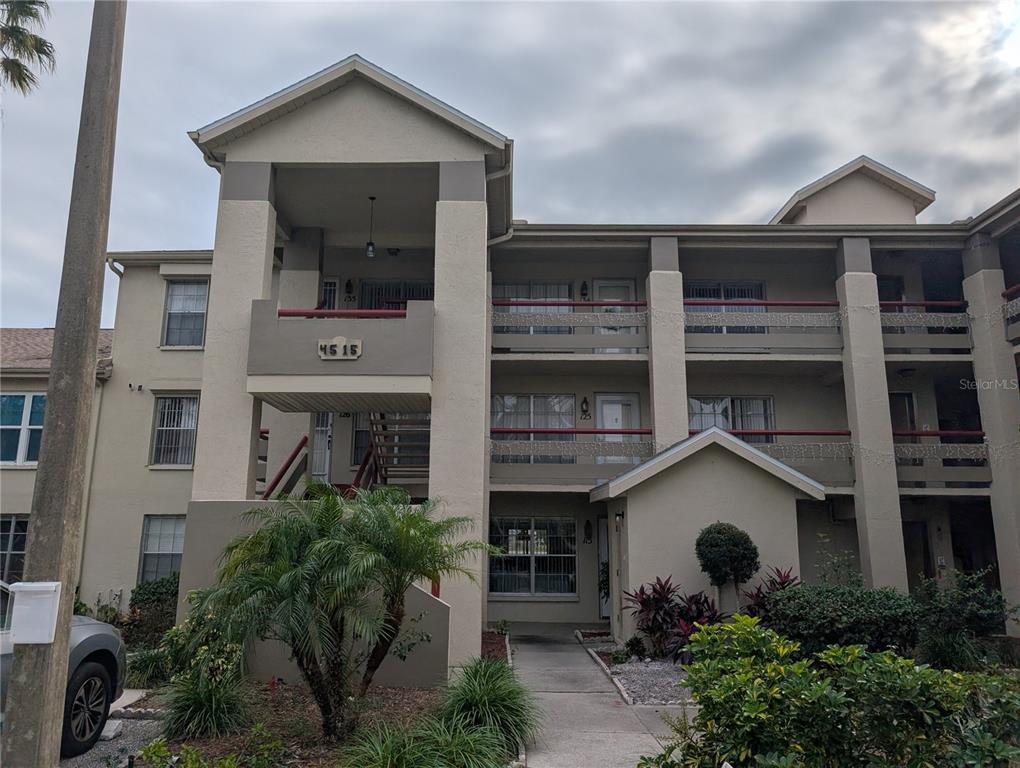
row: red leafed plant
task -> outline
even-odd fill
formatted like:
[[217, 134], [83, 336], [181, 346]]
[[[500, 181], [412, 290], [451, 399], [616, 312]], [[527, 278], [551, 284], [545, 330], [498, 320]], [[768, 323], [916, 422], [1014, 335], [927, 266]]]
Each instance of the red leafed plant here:
[[670, 576], [665, 579], [656, 578], [654, 582], [641, 586], [632, 593], [624, 592], [625, 601], [629, 604], [629, 609], [636, 618], [636, 628], [647, 638], [652, 656], [660, 657], [665, 655], [669, 636], [676, 624], [678, 613], [680, 588], [672, 583]]
[[718, 609], [714, 600], [703, 591], [685, 594], [680, 599], [678, 604], [677, 619], [666, 646], [667, 654], [677, 663], [690, 663], [691, 655], [687, 648], [691, 635], [701, 626], [719, 623], [726, 619], [728, 615]]
[[764, 620], [767, 618], [768, 598], [775, 593], [801, 584], [801, 580], [793, 573], [793, 568], [782, 569], [772, 566], [753, 591], [746, 591], [742, 592], [747, 601], [742, 612], [753, 617], [758, 617]]

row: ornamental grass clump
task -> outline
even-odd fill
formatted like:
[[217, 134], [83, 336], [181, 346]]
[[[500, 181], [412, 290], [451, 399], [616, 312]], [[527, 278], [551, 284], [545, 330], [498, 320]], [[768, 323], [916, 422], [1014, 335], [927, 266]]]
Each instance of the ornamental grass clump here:
[[478, 658], [469, 663], [447, 690], [441, 710], [442, 718], [449, 722], [459, 721], [471, 726], [495, 730], [502, 739], [504, 756], [516, 756], [520, 745], [531, 743], [538, 734], [540, 723], [540, 713], [531, 693], [518, 681], [511, 668], [501, 660]]
[[475, 726], [460, 719], [426, 718], [410, 730], [397, 728], [384, 724], [358, 734], [344, 753], [341, 764], [347, 768], [505, 768], [507, 763], [502, 736], [494, 729]]

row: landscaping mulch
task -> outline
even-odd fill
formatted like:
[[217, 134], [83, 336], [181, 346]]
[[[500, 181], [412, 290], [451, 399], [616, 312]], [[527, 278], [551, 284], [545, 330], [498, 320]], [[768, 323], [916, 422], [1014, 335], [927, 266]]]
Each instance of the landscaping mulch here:
[[[344, 748], [342, 744], [324, 743], [321, 736], [321, 717], [310, 692], [304, 684], [279, 684], [251, 683], [249, 699], [253, 722], [262, 724], [272, 737], [284, 743], [286, 754], [282, 766], [309, 766], [313, 768], [335, 768]], [[370, 728], [384, 723], [397, 727], [408, 727], [437, 708], [441, 694], [439, 689], [421, 689], [373, 687], [366, 698], [360, 719], [359, 728]], [[247, 732], [227, 737], [202, 739], [174, 743], [170, 746], [175, 752], [185, 744], [196, 748], [208, 759], [215, 759], [234, 753], [241, 753], [250, 740]]]
[[482, 633], [481, 648], [481, 655], [485, 658], [507, 661], [506, 648], [506, 640], [504, 635], [494, 631], [486, 631]]

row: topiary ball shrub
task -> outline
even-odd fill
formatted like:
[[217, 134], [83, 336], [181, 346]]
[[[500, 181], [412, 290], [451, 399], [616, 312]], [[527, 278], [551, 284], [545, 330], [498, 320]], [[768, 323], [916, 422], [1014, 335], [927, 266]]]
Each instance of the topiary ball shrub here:
[[914, 599], [891, 588], [872, 589], [850, 585], [824, 585], [803, 585], [775, 592], [767, 598], [767, 625], [779, 633], [800, 643], [802, 652], [808, 655], [819, 652], [829, 645], [863, 645], [873, 652], [892, 648], [907, 654], [916, 644], [920, 614], [919, 606]]
[[760, 568], [758, 548], [747, 533], [733, 524], [724, 522], [716, 522], [708, 526], [699, 533], [696, 542], [695, 549], [701, 568], [709, 577], [712, 584], [718, 587], [731, 583], [736, 586], [749, 580]]

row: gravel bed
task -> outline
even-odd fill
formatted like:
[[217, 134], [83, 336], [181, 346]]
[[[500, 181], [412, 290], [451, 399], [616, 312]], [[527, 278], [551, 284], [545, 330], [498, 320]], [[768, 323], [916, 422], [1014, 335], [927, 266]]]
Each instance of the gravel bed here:
[[162, 734], [162, 722], [155, 720], [123, 720], [123, 729], [119, 736], [109, 741], [99, 741], [90, 751], [76, 757], [60, 760], [60, 768], [114, 768], [124, 763], [129, 755], [133, 754]]
[[632, 661], [622, 664], [610, 666], [611, 675], [619, 681], [635, 704], [648, 704], [671, 705], [691, 701], [690, 690], [681, 684], [686, 674], [679, 666], [667, 661]]

